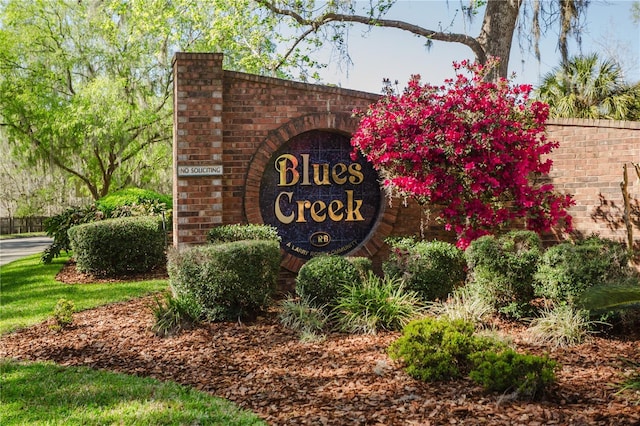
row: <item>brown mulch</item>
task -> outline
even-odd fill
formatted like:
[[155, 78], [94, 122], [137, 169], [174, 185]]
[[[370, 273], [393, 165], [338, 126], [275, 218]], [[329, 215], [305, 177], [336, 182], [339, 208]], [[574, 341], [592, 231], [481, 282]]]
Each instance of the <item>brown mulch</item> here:
[[[149, 331], [154, 319], [149, 305], [153, 299], [149, 297], [76, 313], [72, 327], [56, 332], [44, 323], [0, 337], [0, 356], [28, 360], [49, 360], [64, 365], [80, 365], [179, 382], [230, 400], [258, 414], [270, 424], [359, 425], [640, 425], [640, 391], [619, 392], [619, 385], [633, 374], [637, 374], [640, 361], [640, 342], [637, 335], [620, 338], [597, 336], [583, 344], [565, 349], [545, 350], [561, 367], [557, 374], [557, 384], [547, 398], [540, 402], [516, 401], [505, 395], [485, 392], [468, 379], [437, 383], [424, 383], [411, 378], [386, 355], [386, 349], [399, 333], [384, 333], [374, 336], [331, 334], [323, 342], [301, 343], [296, 334], [280, 325], [275, 311], [250, 323], [221, 323], [207, 324], [172, 337], [160, 338]], [[512, 326], [505, 328], [519, 350], [543, 355], [545, 349], [526, 344], [522, 327]]]
[[57, 281], [68, 284], [82, 284], [105, 283], [116, 283], [124, 281], [139, 281], [157, 279], [168, 279], [166, 267], [158, 268], [149, 272], [139, 273], [132, 273], [117, 277], [118, 278], [108, 277], [103, 277], [81, 272], [77, 270], [77, 266], [75, 260], [72, 259], [67, 262], [56, 276]]

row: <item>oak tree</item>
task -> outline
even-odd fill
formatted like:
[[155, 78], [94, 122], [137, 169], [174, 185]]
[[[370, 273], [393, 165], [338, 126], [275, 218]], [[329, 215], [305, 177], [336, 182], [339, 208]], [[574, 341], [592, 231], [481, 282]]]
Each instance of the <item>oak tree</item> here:
[[[360, 3], [366, 5], [361, 9], [357, 9], [358, 2], [342, 1], [337, 0], [318, 2], [314, 0], [254, 0], [275, 14], [289, 19], [288, 26], [299, 29], [297, 43], [312, 37], [316, 43], [328, 40], [335, 44], [342, 53], [346, 52], [345, 29], [352, 23], [407, 31], [424, 39], [427, 45], [436, 42], [449, 42], [463, 44], [471, 50], [479, 63], [484, 64], [491, 57], [501, 58], [501, 63], [492, 73], [490, 77], [508, 77], [508, 62], [515, 32], [519, 32], [521, 36], [530, 41], [538, 59], [540, 55], [538, 47], [540, 36], [549, 30], [558, 31], [558, 47], [565, 61], [568, 57], [568, 40], [571, 35], [575, 35], [579, 42], [580, 20], [588, 5], [589, 0], [557, 0], [549, 1], [529, 0], [460, 0], [461, 9], [469, 20], [484, 9], [480, 32], [474, 36], [462, 33], [451, 32], [446, 28], [440, 28], [439, 22], [433, 22], [431, 27], [421, 26], [414, 23], [393, 19], [386, 19], [385, 15], [389, 12], [397, 1], [393, 0], [375, 0]], [[327, 33], [321, 33], [327, 27]]]
[[162, 1], [148, 0], [132, 1], [122, 0], [7, 0], [0, 3], [0, 130], [12, 146], [12, 154], [33, 164], [42, 164], [62, 170], [67, 178], [81, 182], [95, 200], [127, 185], [150, 186], [159, 179], [158, 174], [168, 174], [171, 162], [172, 70], [171, 60], [176, 51], [212, 51], [224, 53], [225, 69], [285, 76], [293, 61], [304, 63], [304, 59], [291, 55], [284, 61], [276, 48], [275, 19], [264, 15], [252, 0], [194, 2], [187, 0]]

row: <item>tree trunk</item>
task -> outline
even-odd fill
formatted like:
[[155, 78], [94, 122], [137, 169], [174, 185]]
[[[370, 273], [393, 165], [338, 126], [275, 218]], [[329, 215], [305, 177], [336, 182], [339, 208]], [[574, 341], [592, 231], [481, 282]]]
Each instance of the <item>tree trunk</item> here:
[[484, 49], [486, 58], [477, 58], [480, 62], [484, 62], [490, 57], [496, 57], [501, 59], [499, 68], [491, 75], [487, 78], [494, 79], [497, 77], [507, 77], [511, 45], [519, 14], [519, 10], [522, 3], [522, 0], [488, 0], [480, 34], [476, 39]]

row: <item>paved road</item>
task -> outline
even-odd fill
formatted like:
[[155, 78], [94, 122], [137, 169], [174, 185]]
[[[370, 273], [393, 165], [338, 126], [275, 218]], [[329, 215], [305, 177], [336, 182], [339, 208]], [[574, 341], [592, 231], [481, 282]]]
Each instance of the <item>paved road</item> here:
[[28, 255], [42, 252], [46, 248], [53, 242], [52, 238], [46, 237], [30, 237], [26, 238], [21, 238], [0, 240], [0, 265], [4, 265], [15, 260]]

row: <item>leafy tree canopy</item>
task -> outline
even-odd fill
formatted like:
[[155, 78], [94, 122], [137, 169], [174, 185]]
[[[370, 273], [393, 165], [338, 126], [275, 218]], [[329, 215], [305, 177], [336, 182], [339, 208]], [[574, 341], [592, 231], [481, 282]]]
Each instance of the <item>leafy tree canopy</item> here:
[[277, 52], [275, 42], [281, 37], [275, 30], [278, 21], [260, 12], [250, 0], [193, 2], [189, 0], [160, 1], [152, 0], [129, 1], [125, 0], [7, 0], [0, 3], [0, 128], [12, 145], [14, 154], [35, 164], [40, 163], [57, 167], [69, 176], [82, 182], [95, 200], [120, 187], [152, 182], [159, 169], [168, 169], [170, 160], [172, 72], [171, 59], [175, 51], [213, 51], [225, 53], [226, 69], [287, 77], [286, 69], [294, 69], [292, 63], [307, 65], [305, 56], [294, 52], [284, 60]]

